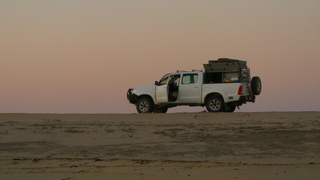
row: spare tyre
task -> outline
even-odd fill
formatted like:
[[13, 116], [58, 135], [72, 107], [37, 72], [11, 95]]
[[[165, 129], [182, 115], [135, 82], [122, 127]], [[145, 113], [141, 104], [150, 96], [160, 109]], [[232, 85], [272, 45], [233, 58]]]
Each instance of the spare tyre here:
[[256, 76], [252, 78], [251, 83], [251, 88], [253, 95], [259, 95], [261, 92], [262, 88], [262, 84], [260, 78], [257, 76]]

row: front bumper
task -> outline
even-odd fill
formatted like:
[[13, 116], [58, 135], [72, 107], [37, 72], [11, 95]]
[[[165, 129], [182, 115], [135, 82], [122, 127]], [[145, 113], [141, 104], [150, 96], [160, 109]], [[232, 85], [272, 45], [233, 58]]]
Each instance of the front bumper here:
[[130, 103], [135, 104], [136, 104], [136, 103], [138, 100], [138, 95], [137, 95], [133, 93], [133, 89], [130, 88], [127, 92], [127, 99], [128, 99]]

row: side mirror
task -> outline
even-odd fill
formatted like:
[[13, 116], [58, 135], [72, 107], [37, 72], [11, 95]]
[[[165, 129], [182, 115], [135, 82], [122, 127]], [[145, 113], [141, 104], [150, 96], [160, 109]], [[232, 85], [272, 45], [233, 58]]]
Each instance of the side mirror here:
[[159, 82], [157, 81], [155, 81], [155, 85], [159, 85]]

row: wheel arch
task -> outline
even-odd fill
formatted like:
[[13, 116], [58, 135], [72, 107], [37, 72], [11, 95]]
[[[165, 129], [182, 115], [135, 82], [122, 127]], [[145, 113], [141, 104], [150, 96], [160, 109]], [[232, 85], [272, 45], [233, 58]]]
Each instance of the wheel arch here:
[[204, 102], [202, 103], [206, 103], [208, 98], [211, 96], [215, 96], [222, 97], [220, 98], [224, 101], [222, 102], [225, 102], [224, 98], [220, 93], [216, 92], [212, 92], [212, 93], [207, 94], [205, 98], [204, 97]]
[[152, 100], [153, 104], [155, 104], [155, 102], [152, 96], [145, 94], [143, 94], [139, 96], [138, 97], [137, 103], [141, 98], [145, 98], [144, 97], [151, 99], [149, 100]]

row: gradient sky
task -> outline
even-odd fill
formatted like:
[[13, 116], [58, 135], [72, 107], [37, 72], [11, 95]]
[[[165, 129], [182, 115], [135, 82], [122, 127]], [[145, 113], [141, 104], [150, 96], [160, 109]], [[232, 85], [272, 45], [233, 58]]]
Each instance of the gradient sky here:
[[[126, 93], [128, 88], [152, 84], [166, 73], [180, 70], [203, 69], [202, 65], [209, 60], [225, 57], [247, 60], [252, 76], [257, 75], [262, 79], [263, 87], [262, 94], [257, 97], [256, 103], [251, 103], [241, 106], [240, 112], [263, 111], [320, 111], [320, 0], [237, 0], [233, 1], [219, 0], [102, 0], [70, 0], [66, 1], [52, 0], [0, 0], [0, 113], [22, 112], [27, 113], [136, 113], [135, 107], [127, 102]], [[172, 108], [168, 112], [191, 111], [201, 111], [205, 108], [186, 108]]]

